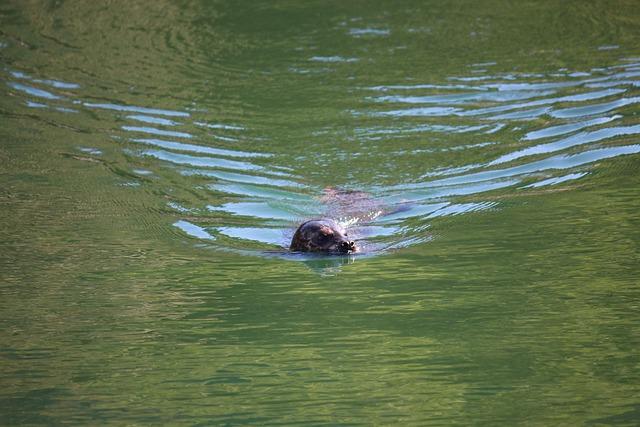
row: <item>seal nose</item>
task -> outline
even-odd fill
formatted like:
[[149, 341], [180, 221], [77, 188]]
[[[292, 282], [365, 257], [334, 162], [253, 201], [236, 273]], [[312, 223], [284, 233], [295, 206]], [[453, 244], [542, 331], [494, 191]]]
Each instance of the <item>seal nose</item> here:
[[342, 252], [346, 253], [350, 251], [353, 252], [355, 251], [355, 242], [351, 241], [343, 241], [340, 246], [341, 252]]

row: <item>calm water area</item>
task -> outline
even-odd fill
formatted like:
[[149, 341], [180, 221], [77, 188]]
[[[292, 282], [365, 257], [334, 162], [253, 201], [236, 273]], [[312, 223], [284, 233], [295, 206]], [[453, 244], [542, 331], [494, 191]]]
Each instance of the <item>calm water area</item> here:
[[[640, 6], [637, 1], [471, 1], [74, 1], [4, 0], [0, 10], [0, 425], [267, 425], [444, 425], [640, 425]], [[347, 225], [363, 250], [350, 256], [318, 256], [287, 251], [298, 222], [326, 214]]]

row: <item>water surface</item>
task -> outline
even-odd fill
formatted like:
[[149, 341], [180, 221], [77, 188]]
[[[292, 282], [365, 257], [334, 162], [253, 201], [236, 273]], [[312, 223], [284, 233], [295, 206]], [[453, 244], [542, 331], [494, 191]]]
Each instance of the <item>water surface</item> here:
[[[465, 425], [564, 424], [637, 425], [640, 421], [639, 202], [640, 174], [640, 16], [633, 2], [458, 2], [273, 2], [176, 2], [130, 3], [7, 2], [0, 7], [0, 144], [3, 248], [0, 252], [0, 355], [2, 362], [0, 423], [8, 425], [107, 424], [250, 425]], [[330, 212], [356, 232], [365, 251], [351, 257], [321, 257], [287, 253], [286, 247], [297, 222]], [[364, 203], [340, 204], [325, 198], [334, 188], [365, 193]]]

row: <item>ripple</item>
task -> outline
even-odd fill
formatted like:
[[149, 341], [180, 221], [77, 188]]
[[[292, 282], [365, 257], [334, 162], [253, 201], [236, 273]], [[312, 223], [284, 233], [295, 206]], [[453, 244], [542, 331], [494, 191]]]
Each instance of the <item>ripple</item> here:
[[[378, 118], [374, 125], [356, 128], [357, 139], [383, 144], [395, 140], [397, 144], [409, 143], [394, 150], [394, 156], [415, 156], [421, 154], [431, 154], [423, 173], [417, 177], [407, 174], [406, 182], [375, 187], [372, 192], [382, 195], [385, 204], [402, 206], [399, 212], [381, 216], [376, 222], [411, 225], [411, 221], [435, 221], [440, 217], [466, 214], [499, 207], [495, 202], [479, 201], [456, 203], [457, 198], [481, 198], [483, 194], [498, 192], [500, 199], [511, 197], [512, 192], [524, 181], [543, 173], [549, 177], [518, 188], [529, 189], [552, 186], [582, 178], [591, 173], [583, 170], [553, 176], [559, 172], [589, 166], [596, 168], [602, 160], [638, 153], [640, 147], [636, 144], [612, 146], [605, 145], [619, 143], [616, 139], [633, 140], [640, 132], [640, 125], [609, 126], [615, 121], [634, 120], [633, 115], [622, 112], [607, 116], [598, 116], [638, 102], [632, 91], [637, 83], [637, 71], [622, 63], [617, 66], [586, 71], [564, 70], [549, 74], [515, 73], [449, 78], [464, 83], [456, 84], [423, 83], [409, 84], [392, 84], [364, 87], [363, 91], [386, 92], [383, 96], [370, 97], [365, 94], [362, 100], [373, 101], [380, 106], [395, 104], [425, 104], [425, 106], [379, 111], [375, 106], [365, 113], [354, 111], [356, 117], [368, 116]], [[515, 139], [525, 142], [555, 138], [554, 141], [520, 148], [507, 154], [496, 153], [503, 145], [512, 146]], [[438, 165], [435, 153], [461, 153], [460, 164]], [[553, 156], [531, 161], [527, 157], [548, 155], [559, 151], [579, 148], [589, 144], [599, 144], [599, 147], [580, 152]], [[470, 150], [480, 151], [479, 157], [492, 157], [496, 159], [483, 162], [465, 162], [465, 158], [474, 158]], [[465, 134], [465, 138], [476, 138], [473, 143], [457, 144], [452, 139], [458, 134]], [[483, 134], [496, 134], [496, 141], [476, 140]], [[399, 227], [391, 237], [392, 241], [402, 239]], [[509, 168], [493, 168], [506, 162], [514, 163]], [[394, 120], [388, 123], [378, 123], [386, 117]], [[515, 126], [508, 123], [515, 121], [528, 122]], [[418, 234], [418, 229], [413, 225], [408, 228]], [[595, 130], [585, 130], [591, 127], [602, 127]], [[593, 102], [607, 98], [605, 103]]]
[[640, 125], [634, 125], [636, 126], [606, 128], [590, 132], [584, 132], [550, 143], [542, 144], [531, 147], [505, 155], [489, 163], [489, 165], [493, 165], [508, 162], [526, 156], [531, 155], [548, 153], [565, 149], [576, 146], [595, 142], [614, 137], [620, 136], [640, 134]]
[[319, 209], [313, 209], [312, 206], [305, 206], [295, 205], [289, 202], [264, 201], [262, 202], [242, 202], [228, 203], [218, 206], [207, 205], [208, 210], [214, 212], [225, 212], [233, 215], [263, 219], [268, 220], [285, 220], [293, 223], [301, 218], [309, 217], [321, 214]]
[[[449, 202], [441, 202], [439, 203], [412, 203], [407, 205], [407, 208], [384, 216], [379, 221], [379, 223], [394, 223], [400, 220], [404, 220], [414, 218], [426, 217], [431, 214], [449, 205]], [[420, 199], [411, 194], [402, 194], [402, 197], [397, 197], [397, 201], [401, 201], [405, 203], [408, 201], [416, 202]], [[388, 197], [384, 199], [391, 201], [394, 197]]]
[[45, 104], [29, 101], [26, 102], [27, 107], [32, 108], [49, 108], [49, 106]]
[[306, 187], [306, 185], [302, 183], [265, 176], [250, 175], [230, 172], [205, 170], [200, 170], [188, 169], [181, 171], [181, 174], [185, 176], [196, 176], [196, 175], [216, 178], [222, 180], [228, 181], [262, 185], [269, 185], [279, 187]]
[[309, 197], [305, 195], [280, 189], [276, 189], [270, 186], [249, 184], [231, 183], [218, 183], [214, 184], [210, 184], [209, 188], [222, 193], [264, 198], [268, 199], [294, 201], [305, 202], [309, 203]]
[[18, 83], [13, 82], [9, 82], [8, 85], [13, 88], [35, 97], [48, 99], [51, 100], [55, 100], [62, 99], [62, 97], [54, 94], [45, 90], [30, 86]]
[[341, 63], [357, 62], [359, 60], [356, 58], [347, 58], [340, 56], [314, 56], [308, 59], [311, 61], [318, 62]]
[[521, 139], [525, 140], [533, 140], [561, 135], [579, 130], [584, 128], [607, 123], [621, 118], [623, 116], [617, 115], [609, 117], [602, 117], [584, 121], [555, 126], [551, 126], [540, 130], [529, 132]]
[[618, 108], [640, 102], [640, 97], [635, 97], [631, 98], [623, 98], [607, 103], [576, 107], [563, 109], [554, 111], [550, 115], [557, 118], [572, 118], [588, 116], [602, 114]]
[[394, 127], [384, 128], [377, 127], [375, 128], [356, 128], [355, 131], [360, 137], [391, 137], [406, 136], [407, 134], [411, 134], [427, 132], [448, 133], [465, 133], [478, 131], [487, 129], [487, 133], [494, 132], [495, 127], [488, 125], [461, 125], [459, 126], [447, 125], [427, 124], [429, 125], [424, 125], [405, 127], [401, 125], [398, 125]]
[[262, 157], [271, 157], [272, 154], [247, 152], [233, 150], [223, 149], [191, 144], [187, 144], [174, 141], [170, 141], [148, 138], [140, 138], [136, 139], [131, 139], [131, 141], [177, 151], [184, 151], [202, 154], [207, 154], [231, 157], [251, 158]]
[[141, 155], [150, 157], [176, 164], [183, 165], [187, 165], [199, 167], [219, 168], [237, 170], [245, 170], [260, 171], [265, 169], [264, 167], [245, 162], [236, 161], [203, 156], [198, 157], [189, 155], [179, 154], [161, 150], [146, 150], [141, 152]]
[[174, 223], [173, 226], [179, 229], [188, 235], [200, 239], [215, 240], [215, 237], [208, 233], [205, 229], [190, 222], [185, 220], [179, 220]]
[[170, 110], [151, 108], [140, 107], [115, 104], [107, 103], [94, 103], [84, 102], [83, 105], [89, 108], [112, 110], [124, 112], [133, 112], [145, 114], [157, 115], [173, 117], [188, 117], [191, 115], [186, 112]]
[[152, 124], [166, 126], [176, 126], [180, 124], [180, 123], [174, 121], [169, 119], [161, 118], [145, 115], [128, 115], [127, 118], [129, 119]]
[[545, 96], [552, 94], [556, 92], [550, 90], [544, 91], [537, 91], [532, 90], [528, 91], [499, 91], [489, 92], [467, 93], [444, 95], [420, 96], [385, 96], [374, 99], [380, 102], [390, 102], [415, 104], [424, 103], [449, 104], [462, 104], [472, 102], [480, 102], [484, 101], [495, 102], [501, 102], [519, 100]]
[[[500, 209], [500, 200], [515, 196], [515, 191], [553, 186], [583, 178], [591, 172], [584, 168], [602, 160], [640, 152], [640, 144], [616, 145], [640, 134], [640, 125], [633, 124], [634, 116], [623, 110], [605, 117], [601, 115], [639, 102], [633, 91], [640, 74], [633, 63], [585, 71], [564, 69], [551, 73], [493, 73], [498, 66], [493, 62], [490, 76], [479, 64], [465, 68], [472, 75], [447, 78], [445, 82], [374, 85], [353, 88], [366, 110], [349, 109], [352, 134], [337, 132], [331, 122], [311, 131], [312, 140], [304, 141], [309, 136], [289, 131], [283, 136], [304, 140], [294, 160], [260, 150], [278, 143], [281, 133], [259, 135], [259, 129], [271, 129], [262, 122], [251, 122], [244, 116], [211, 118], [209, 111], [194, 104], [184, 110], [135, 106], [121, 100], [99, 103], [79, 99], [70, 100], [34, 86], [9, 81], [9, 86], [27, 96], [56, 101], [55, 106], [25, 100], [28, 106], [43, 110], [72, 110], [67, 106], [127, 113], [125, 119], [138, 123], [116, 125], [128, 135], [140, 134], [140, 139], [114, 135], [110, 140], [120, 141], [131, 165], [109, 167], [125, 179], [115, 185], [136, 185], [131, 191], [145, 188], [138, 180], [147, 177], [170, 201], [162, 201], [171, 214], [184, 217], [173, 223], [173, 229], [223, 251], [262, 256], [283, 256], [297, 222], [313, 217], [330, 216], [345, 224], [368, 256], [433, 240], [428, 227], [441, 219]], [[359, 164], [353, 170], [381, 161], [379, 165], [392, 171], [388, 175], [398, 179], [383, 185], [363, 184], [354, 172], [347, 189], [335, 189], [329, 173], [316, 182], [309, 171], [319, 169], [319, 158], [330, 165]], [[55, 83], [55, 79], [35, 79], [14, 73], [13, 77], [60, 89], [80, 89], [80, 85]], [[309, 63], [349, 63], [357, 59], [347, 56], [315, 56], [308, 58]], [[345, 144], [331, 142], [331, 152], [319, 155], [312, 145], [329, 139], [345, 139]], [[552, 153], [570, 149], [576, 151], [590, 144], [599, 144], [597, 148], [548, 157]], [[98, 113], [90, 113], [95, 120], [113, 120]], [[133, 152], [131, 144], [148, 147]], [[101, 158], [109, 158], [108, 150], [101, 150]], [[265, 253], [264, 248], [280, 252]], [[495, 167], [510, 162], [510, 167]], [[617, 121], [625, 125], [610, 126]]]
[[239, 227], [218, 227], [217, 229], [220, 233], [232, 238], [254, 241], [270, 245], [288, 247], [289, 240], [286, 236], [288, 229], [276, 228]]
[[448, 107], [423, 107], [421, 108], [416, 108], [396, 110], [381, 112], [372, 113], [373, 116], [390, 116], [401, 117], [414, 116], [418, 117], [421, 116], [427, 117], [448, 116], [455, 113], [462, 111], [460, 108]]
[[473, 203], [455, 204], [451, 204], [436, 211], [428, 215], [428, 218], [432, 218], [446, 216], [454, 216], [463, 214], [471, 212], [475, 212], [485, 210], [492, 208], [496, 206], [496, 202], [483, 202], [481, 203]]
[[528, 185], [522, 188], [539, 188], [539, 187], [555, 185], [569, 181], [579, 179], [589, 174], [586, 171], [581, 173], [576, 173], [568, 174], [563, 176], [550, 178]]
[[502, 112], [517, 109], [523, 109], [536, 106], [556, 104], [557, 103], [576, 102], [592, 100], [607, 97], [625, 92], [625, 89], [607, 89], [607, 90], [577, 94], [553, 98], [548, 98], [525, 103], [511, 104], [500, 106], [465, 111], [459, 115], [482, 115], [491, 113]]
[[454, 90], [462, 89], [460, 90], [488, 90], [488, 87], [476, 86], [465, 85], [435, 84], [415, 84], [411, 85], [390, 85], [372, 86], [367, 89], [378, 91], [382, 91], [384, 92], [392, 90], [408, 90], [431, 89]]
[[461, 184], [492, 180], [537, 172], [552, 169], [568, 169], [606, 159], [623, 155], [634, 154], [640, 152], [640, 145], [628, 145], [615, 147], [597, 149], [572, 155], [565, 155], [552, 157], [538, 161], [516, 166], [510, 168], [486, 171], [463, 175], [429, 182], [426, 186], [439, 186]]
[[43, 84], [59, 89], [65, 89], [69, 90], [81, 88], [79, 84], [66, 82], [61, 81], [52, 79], [37, 79], [30, 76], [25, 73], [18, 71], [9, 71], [10, 75], [15, 78], [29, 80], [35, 83]]
[[241, 131], [245, 130], [245, 128], [241, 126], [231, 125], [227, 124], [213, 123], [198, 122], [194, 122], [194, 124], [212, 129], [232, 130], [233, 131]]
[[405, 202], [419, 202], [439, 200], [456, 196], [462, 196], [475, 195], [500, 189], [511, 187], [520, 183], [520, 180], [511, 179], [507, 179], [503, 176], [496, 176], [477, 182], [472, 179], [465, 182], [446, 183], [441, 185], [434, 185], [433, 182], [424, 182], [398, 185], [389, 188], [388, 191], [394, 191], [403, 190], [400, 196], [391, 197], [391, 199], [399, 199]]
[[356, 37], [365, 36], [387, 36], [392, 32], [388, 29], [370, 28], [352, 28], [349, 30], [349, 34]]
[[146, 133], [149, 134], [161, 136], [166, 136], [179, 138], [183, 138], [187, 139], [192, 138], [191, 134], [183, 132], [172, 131], [168, 131], [155, 128], [148, 127], [132, 126], [122, 126], [122, 129], [126, 131]]
[[494, 120], [530, 120], [538, 118], [543, 115], [548, 114], [552, 111], [552, 107], [541, 107], [532, 109], [501, 114], [491, 116], [487, 119]]

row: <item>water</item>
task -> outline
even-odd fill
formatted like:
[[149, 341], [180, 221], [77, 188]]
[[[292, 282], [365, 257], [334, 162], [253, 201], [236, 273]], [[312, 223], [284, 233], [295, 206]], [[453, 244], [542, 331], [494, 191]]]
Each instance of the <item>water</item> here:
[[[347, 425], [374, 424], [417, 425], [555, 425], [562, 424], [637, 425], [640, 421], [639, 199], [640, 177], [640, 15], [633, 2], [582, 3], [426, 2], [231, 2], [78, 3], [52, 2], [5, 2], [0, 8], [0, 159], [2, 166], [2, 249], [0, 253], [0, 424]], [[297, 221], [328, 212], [351, 226], [365, 251], [352, 257], [318, 257], [288, 253], [286, 247]], [[357, 204], [339, 203], [325, 196], [336, 189], [364, 192]]]

